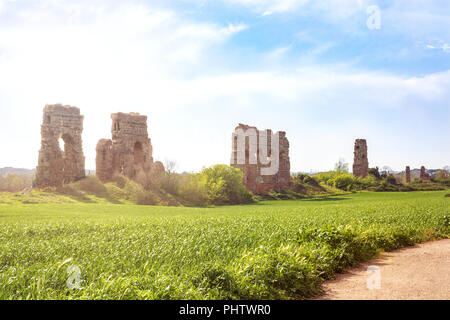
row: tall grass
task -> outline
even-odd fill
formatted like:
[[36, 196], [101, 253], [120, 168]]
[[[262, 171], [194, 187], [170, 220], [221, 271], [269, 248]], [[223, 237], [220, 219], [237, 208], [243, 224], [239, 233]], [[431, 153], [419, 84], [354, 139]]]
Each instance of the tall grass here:
[[[0, 194], [0, 299], [289, 299], [310, 297], [320, 293], [320, 283], [349, 266], [372, 257], [381, 250], [390, 250], [420, 242], [450, 236], [448, 220], [450, 199], [445, 197], [446, 191], [405, 193], [363, 193], [290, 201], [271, 201], [248, 205], [205, 208], [139, 206], [127, 204], [94, 203], [67, 201], [63, 196], [57, 204], [55, 198], [48, 203], [23, 204], [18, 196]], [[79, 266], [81, 271], [81, 289], [69, 290], [67, 286], [67, 268], [71, 265]]]

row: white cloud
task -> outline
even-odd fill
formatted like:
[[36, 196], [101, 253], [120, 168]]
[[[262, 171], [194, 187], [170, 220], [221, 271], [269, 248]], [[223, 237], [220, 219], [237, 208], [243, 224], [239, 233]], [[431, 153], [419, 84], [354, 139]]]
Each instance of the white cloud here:
[[311, 0], [224, 0], [228, 3], [240, 5], [251, 8], [256, 11], [260, 13], [264, 16], [270, 15], [274, 13], [286, 12], [287, 11], [295, 10], [299, 8]]
[[[0, 25], [0, 129], [0, 146], [14, 150], [0, 160], [16, 166], [30, 167], [35, 163], [39, 146], [39, 121], [42, 109], [46, 103], [58, 103], [71, 104], [80, 107], [85, 117], [85, 149], [88, 167], [93, 167], [95, 145], [99, 138], [110, 136], [109, 114], [118, 111], [139, 111], [149, 115], [150, 129], [158, 117], [173, 116], [173, 109], [184, 105], [184, 97], [176, 91], [183, 92], [183, 78], [208, 71], [211, 57], [207, 54], [211, 48], [219, 47], [234, 35], [246, 29], [245, 24], [233, 24], [221, 25], [213, 23], [191, 21], [170, 10], [154, 10], [148, 7], [133, 5], [108, 6], [108, 1], [96, 6], [86, 3], [81, 7], [59, 6], [55, 2], [50, 6], [14, 11], [15, 23]], [[6, 140], [6, 131], [15, 135], [15, 140]], [[159, 143], [164, 144], [164, 137], [160, 137]], [[19, 128], [16, 123], [21, 123], [25, 128]], [[22, 149], [21, 145], [30, 145]]]
[[291, 48], [293, 46], [289, 45], [287, 46], [285, 46], [277, 48], [273, 50], [266, 54], [266, 57], [270, 60], [277, 60], [282, 59]]
[[223, 0], [223, 1], [233, 5], [237, 5], [246, 7], [265, 16], [271, 15], [277, 13], [292, 13], [296, 12], [312, 14], [320, 18], [321, 15], [324, 20], [333, 21], [341, 21], [359, 12], [365, 14], [365, 9], [371, 2], [368, 0], [330, 0], [324, 1], [302, 0]]
[[[83, 139], [88, 168], [95, 168], [95, 146], [99, 138], [110, 137], [110, 113], [135, 111], [148, 115], [149, 130], [156, 159], [176, 159], [181, 170], [198, 170], [203, 165], [229, 162], [230, 134], [237, 122], [246, 122], [260, 127], [287, 131], [291, 146], [292, 170], [327, 169], [341, 156], [351, 160], [352, 140], [357, 136], [371, 138], [371, 163], [382, 165], [383, 149], [392, 151], [392, 167], [401, 169], [402, 159], [395, 147], [401, 148], [408, 139], [398, 132], [390, 119], [379, 118], [379, 114], [401, 114], [397, 121], [419, 121], [420, 126], [429, 112], [441, 112], [442, 120], [447, 115], [442, 110], [449, 99], [450, 71], [414, 78], [341, 67], [316, 66], [313, 57], [322, 53], [334, 44], [320, 43], [302, 58], [310, 67], [298, 69], [296, 64], [285, 67], [263, 63], [253, 71], [241, 71], [237, 68], [228, 68], [228, 60], [222, 46], [230, 37], [246, 29], [246, 24], [220, 24], [190, 21], [171, 10], [156, 10], [135, 4], [109, 8], [107, 3], [100, 6], [86, 5], [82, 8], [62, 6], [56, 9], [28, 10], [17, 12], [19, 23], [0, 26], [0, 146], [9, 152], [0, 159], [0, 167], [8, 165], [30, 167], [35, 165], [40, 142], [39, 129], [42, 109], [45, 104], [58, 102], [79, 106], [85, 117]], [[410, 155], [412, 166], [427, 154], [434, 154], [427, 142], [415, 141], [417, 154]], [[282, 46], [267, 55], [276, 60], [289, 52], [291, 46]], [[448, 148], [443, 148], [435, 163], [449, 158]], [[446, 132], [438, 132], [443, 141], [447, 141]], [[241, 64], [253, 57], [239, 57]], [[427, 137], [438, 129], [430, 130], [422, 134]]]
[[450, 53], [450, 45], [439, 40], [438, 41], [434, 41], [433, 44], [426, 44], [425, 47], [426, 49], [435, 50], [441, 50], [446, 53]]

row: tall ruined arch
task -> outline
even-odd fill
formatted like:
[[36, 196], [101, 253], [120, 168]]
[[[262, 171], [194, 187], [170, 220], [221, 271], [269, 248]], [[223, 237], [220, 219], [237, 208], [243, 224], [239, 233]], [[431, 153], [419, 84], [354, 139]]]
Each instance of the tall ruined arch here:
[[[83, 117], [77, 107], [57, 105], [46, 105], [44, 109], [43, 120], [41, 127], [41, 146], [36, 174], [36, 186], [41, 188], [46, 187], [57, 186], [79, 180], [85, 176], [85, 160], [82, 145]], [[62, 139], [64, 147], [60, 149], [59, 140]]]

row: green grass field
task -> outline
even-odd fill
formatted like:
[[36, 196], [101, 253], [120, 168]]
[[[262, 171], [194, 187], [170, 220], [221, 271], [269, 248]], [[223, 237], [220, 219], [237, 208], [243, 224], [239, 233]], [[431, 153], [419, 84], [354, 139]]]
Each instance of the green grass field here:
[[[73, 202], [48, 196], [49, 203], [25, 204], [19, 201], [21, 196], [1, 194], [0, 199], [0, 299], [263, 299], [292, 299], [309, 297], [320, 293], [320, 283], [349, 266], [372, 257], [382, 250], [388, 250], [434, 239], [449, 237], [450, 229], [448, 218], [450, 198], [443, 197], [448, 191], [431, 192], [389, 193], [360, 193], [292, 201], [261, 202], [251, 205], [205, 208], [164, 207]], [[68, 278], [67, 270], [73, 264], [81, 269], [81, 289], [69, 290], [66, 283]]]

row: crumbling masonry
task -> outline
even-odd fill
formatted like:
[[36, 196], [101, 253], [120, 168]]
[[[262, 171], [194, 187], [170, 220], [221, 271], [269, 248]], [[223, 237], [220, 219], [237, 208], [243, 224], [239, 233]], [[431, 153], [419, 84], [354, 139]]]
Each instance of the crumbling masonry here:
[[419, 178], [424, 181], [431, 181], [431, 179], [429, 173], [427, 173], [425, 168], [423, 165], [420, 170], [420, 176]]
[[96, 174], [102, 182], [107, 182], [112, 180], [114, 176], [123, 175], [134, 180], [138, 180], [140, 174], [154, 179], [160, 177], [164, 174], [164, 165], [160, 162], [153, 162], [151, 141], [148, 136], [147, 127], [147, 117], [138, 113], [116, 113], [111, 115], [112, 123], [112, 140], [103, 139], [98, 142], [96, 150]]
[[[40, 188], [55, 186], [59, 186], [65, 183], [69, 183], [85, 177], [85, 158], [83, 154], [82, 144], [83, 118], [78, 108], [69, 106], [62, 106], [60, 103], [55, 105], [46, 105], [43, 112], [43, 122], [41, 126], [41, 146], [36, 174], [36, 178], [35, 185]], [[61, 138], [64, 143], [64, 150], [60, 149], [59, 142]]]
[[410, 168], [411, 167], [407, 166], [406, 165], [405, 176], [406, 183], [410, 183], [411, 181], [411, 173]]
[[[231, 166], [241, 169], [244, 175], [243, 182], [246, 187], [255, 194], [268, 194], [269, 190], [274, 190], [278, 192], [289, 187], [290, 175], [289, 143], [285, 132], [277, 132], [274, 136], [271, 130], [258, 131], [257, 128], [242, 124], [238, 125], [233, 133], [232, 146]], [[277, 144], [272, 144], [272, 138], [278, 138], [279, 158], [275, 158], [277, 154], [271, 154], [276, 151], [271, 147]], [[239, 146], [237, 131], [244, 135], [242, 140], [243, 146]], [[242, 152], [242, 161], [239, 161], [240, 156], [238, 152]], [[267, 159], [260, 158], [262, 154], [266, 155]], [[266, 170], [273, 174], [263, 174]], [[276, 159], [279, 162], [274, 166]], [[271, 162], [267, 163], [269, 158], [271, 158]], [[268, 168], [274, 169], [274, 171], [268, 170]]]
[[353, 175], [356, 177], [365, 177], [368, 175], [368, 171], [369, 167], [368, 161], [367, 144], [365, 139], [356, 139], [354, 146], [354, 156], [353, 171]]

